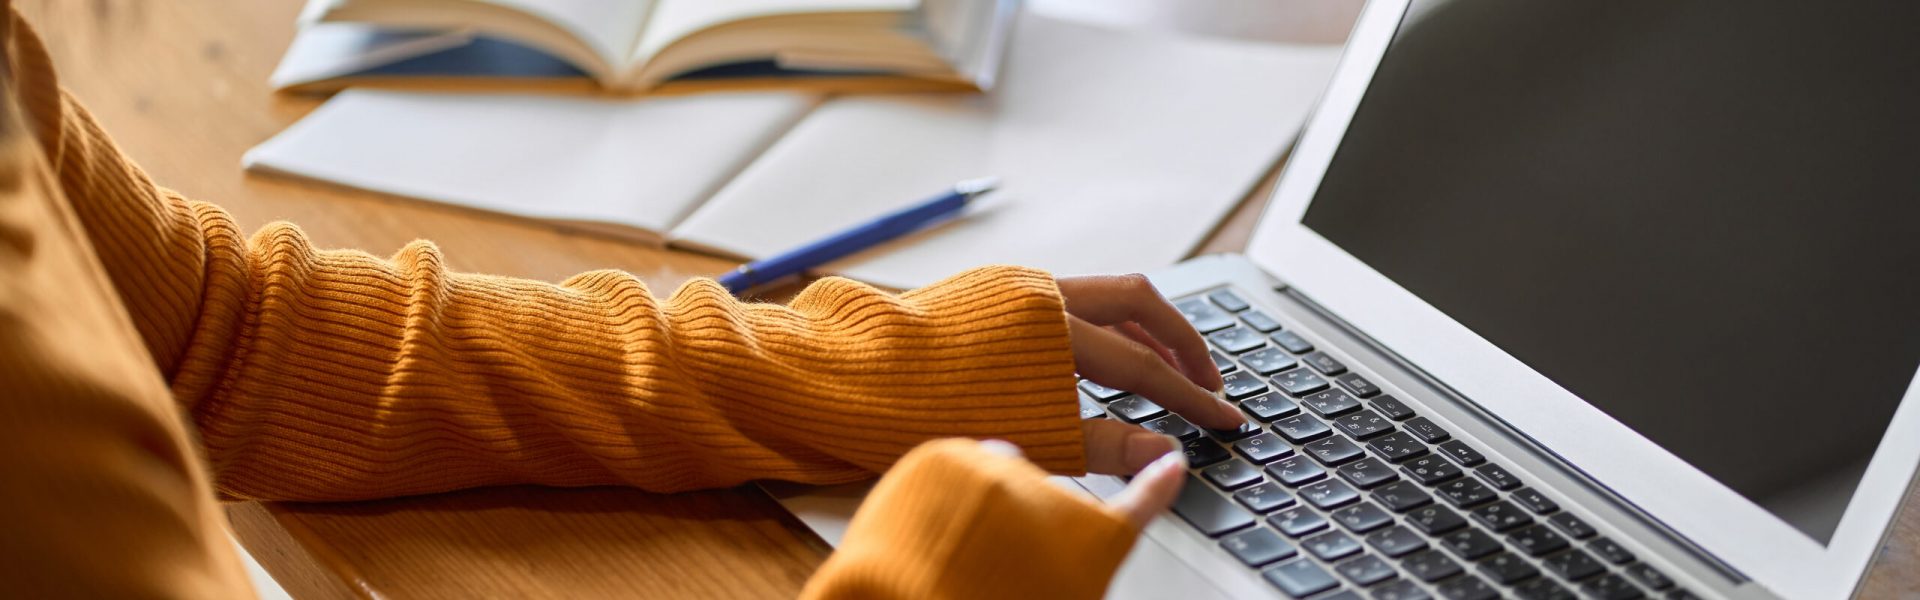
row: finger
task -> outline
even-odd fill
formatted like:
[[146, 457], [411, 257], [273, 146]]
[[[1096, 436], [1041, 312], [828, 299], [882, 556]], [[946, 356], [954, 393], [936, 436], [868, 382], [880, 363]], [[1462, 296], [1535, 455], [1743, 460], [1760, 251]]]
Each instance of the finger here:
[[1112, 498], [1111, 505], [1124, 515], [1136, 528], [1143, 528], [1157, 516], [1169, 509], [1177, 497], [1186, 477], [1187, 461], [1182, 453], [1170, 453], [1155, 461], [1144, 469], [1130, 482], [1128, 486]]
[[1120, 475], [1133, 475], [1157, 459], [1169, 453], [1177, 453], [1180, 449], [1180, 443], [1172, 437], [1151, 432], [1136, 426], [1106, 419], [1093, 419], [1082, 422], [1087, 456], [1088, 471], [1101, 474]]
[[1068, 319], [1076, 369], [1081, 376], [1100, 384], [1138, 394], [1202, 426], [1217, 429], [1232, 429], [1246, 422], [1245, 417], [1235, 408], [1213, 393], [1201, 388], [1182, 376], [1150, 350], [1114, 332], [1069, 315]]
[[982, 449], [990, 453], [1010, 458], [1023, 458], [1023, 453], [1017, 445], [1003, 440], [993, 439], [979, 441], [979, 444]]
[[1139, 324], [1132, 322], [1127, 322], [1109, 326], [1109, 329], [1121, 334], [1130, 340], [1154, 350], [1166, 363], [1177, 368], [1181, 368], [1179, 362], [1170, 349], [1146, 332]]
[[1172, 351], [1179, 363], [1181, 372], [1193, 382], [1210, 390], [1220, 389], [1224, 383], [1208, 355], [1206, 343], [1175, 307], [1162, 296], [1143, 275], [1077, 277], [1063, 279], [1059, 282], [1069, 313], [1098, 325], [1112, 325], [1127, 322], [1136, 322], [1150, 335]]

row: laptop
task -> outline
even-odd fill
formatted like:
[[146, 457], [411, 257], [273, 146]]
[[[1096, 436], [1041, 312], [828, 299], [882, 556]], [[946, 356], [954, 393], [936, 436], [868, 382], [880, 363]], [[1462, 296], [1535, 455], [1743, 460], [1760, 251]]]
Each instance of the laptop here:
[[[1372, 0], [1361, 13], [1340, 65], [1295, 149], [1245, 255], [1205, 256], [1149, 275], [1210, 342], [1232, 398], [1259, 426], [1235, 432], [1201, 431], [1140, 396], [1083, 382], [1082, 417], [1126, 420], [1183, 438], [1194, 469], [1172, 513], [1150, 525], [1108, 592], [1118, 598], [1843, 598], [1855, 592], [1920, 464], [1920, 154], [1920, 90], [1911, 20], [1870, 7], [1780, 2], [1706, 3], [1490, 0]], [[836, 543], [859, 489], [775, 490], [781, 502], [828, 540]], [[1125, 486], [1117, 477], [1055, 478], [1102, 499]]]

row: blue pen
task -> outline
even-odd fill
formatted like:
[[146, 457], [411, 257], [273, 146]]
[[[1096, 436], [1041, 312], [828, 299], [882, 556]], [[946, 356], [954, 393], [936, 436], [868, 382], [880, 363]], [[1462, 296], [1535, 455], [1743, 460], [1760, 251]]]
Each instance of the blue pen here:
[[752, 287], [796, 274], [921, 229], [933, 223], [959, 214], [973, 199], [993, 190], [998, 184], [997, 178], [984, 178], [960, 182], [945, 193], [879, 218], [770, 258], [751, 262], [718, 277], [718, 281], [731, 292], [738, 294]]

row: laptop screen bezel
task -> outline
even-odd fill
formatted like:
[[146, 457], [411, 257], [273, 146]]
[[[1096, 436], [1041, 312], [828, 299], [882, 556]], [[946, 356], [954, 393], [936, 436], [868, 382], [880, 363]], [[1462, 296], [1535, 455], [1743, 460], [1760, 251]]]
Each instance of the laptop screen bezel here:
[[1563, 458], [1566, 462], [1777, 594], [1795, 598], [1837, 597], [1851, 594], [1878, 549], [1920, 462], [1920, 367], [1908, 389], [1829, 543], [1824, 546], [1532, 369], [1304, 225], [1302, 219], [1409, 5], [1409, 0], [1371, 0], [1363, 10], [1319, 106], [1310, 117], [1251, 240], [1247, 254], [1254, 261], [1330, 311]]

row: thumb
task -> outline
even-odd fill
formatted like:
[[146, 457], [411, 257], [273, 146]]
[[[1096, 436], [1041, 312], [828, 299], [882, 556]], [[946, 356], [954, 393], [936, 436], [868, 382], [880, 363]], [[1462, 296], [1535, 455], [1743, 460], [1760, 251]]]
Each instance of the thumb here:
[[1140, 471], [1125, 489], [1113, 497], [1111, 504], [1131, 523], [1138, 529], [1142, 529], [1156, 517], [1170, 508], [1177, 497], [1186, 477], [1187, 462], [1183, 453], [1173, 452], [1160, 457]]

